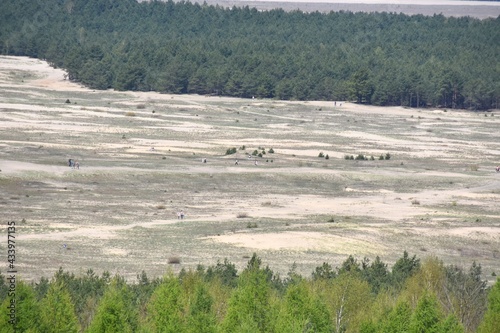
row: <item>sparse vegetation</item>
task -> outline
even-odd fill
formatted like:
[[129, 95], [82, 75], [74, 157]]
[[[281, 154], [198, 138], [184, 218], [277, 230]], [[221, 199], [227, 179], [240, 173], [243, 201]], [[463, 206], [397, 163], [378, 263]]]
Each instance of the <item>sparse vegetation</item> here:
[[247, 224], [247, 228], [251, 229], [256, 228], [258, 228], [258, 224], [255, 222], [248, 222]]
[[173, 257], [169, 257], [168, 260], [168, 264], [180, 264], [181, 262], [181, 261], [179, 257], [175, 257], [175, 256]]
[[226, 151], [225, 155], [229, 155], [234, 154], [238, 151], [237, 150], [234, 146], [233, 148], [228, 148]]

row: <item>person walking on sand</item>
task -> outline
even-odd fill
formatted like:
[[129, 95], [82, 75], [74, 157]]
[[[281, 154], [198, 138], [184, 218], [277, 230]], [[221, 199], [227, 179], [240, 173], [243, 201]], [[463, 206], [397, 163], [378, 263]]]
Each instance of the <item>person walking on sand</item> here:
[[239, 161], [237, 159], [235, 162], [235, 165], [239, 165]]
[[184, 210], [181, 210], [180, 215], [180, 219], [183, 220], [185, 215], [183, 211]]
[[500, 165], [496, 167], [496, 172], [500, 172]]
[[77, 160], [75, 163], [75, 168], [78, 169], [79, 169], [80, 164], [79, 163]]

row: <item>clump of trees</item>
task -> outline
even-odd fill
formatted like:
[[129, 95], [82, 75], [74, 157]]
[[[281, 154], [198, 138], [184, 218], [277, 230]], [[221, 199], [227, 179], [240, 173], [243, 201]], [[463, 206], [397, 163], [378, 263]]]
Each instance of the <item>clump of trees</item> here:
[[199, 266], [194, 270], [182, 270], [177, 276], [170, 272], [161, 278], [149, 279], [144, 271], [138, 276], [136, 283], [128, 283], [120, 276], [111, 277], [107, 272], [98, 277], [91, 269], [84, 276], [76, 276], [61, 269], [50, 280], [43, 278], [36, 283], [18, 282], [16, 301], [17, 327], [8, 323], [9, 300], [5, 278], [1, 275], [0, 294], [2, 302], [0, 321], [0, 332], [11, 332], [230, 332], [361, 332], [365, 333], [392, 332], [471, 332], [490, 333], [497, 332], [500, 315], [500, 278], [490, 289], [481, 277], [481, 266], [474, 262], [469, 269], [445, 265], [436, 256], [421, 260], [405, 252], [390, 269], [378, 256], [372, 261], [366, 258], [360, 261], [351, 255], [337, 268], [325, 262], [315, 269], [310, 277], [300, 276], [294, 264], [286, 276], [281, 277], [263, 264], [260, 258], [254, 254], [240, 275], [234, 265], [227, 260], [208, 267]]
[[182, 1], [90, 0], [59, 1], [4, 0], [0, 2], [0, 54], [21, 55], [45, 59], [54, 66], [66, 69], [70, 80], [77, 81], [95, 89], [108, 89], [225, 95], [248, 98], [257, 97], [290, 100], [352, 100], [360, 103], [417, 107], [467, 108], [478, 109], [498, 108], [500, 93], [498, 59], [500, 45], [496, 40], [500, 25], [499, 19], [447, 18], [440, 14], [430, 17], [389, 13], [362, 13], [340, 12], [320, 13], [286, 12], [279, 9], [261, 12], [249, 7], [226, 8]]

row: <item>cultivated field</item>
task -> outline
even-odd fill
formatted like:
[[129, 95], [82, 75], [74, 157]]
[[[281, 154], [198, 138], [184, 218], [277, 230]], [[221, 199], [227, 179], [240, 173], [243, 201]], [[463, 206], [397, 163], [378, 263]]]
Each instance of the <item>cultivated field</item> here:
[[[468, 266], [475, 260], [483, 266], [485, 277], [492, 280], [492, 272], [500, 273], [500, 174], [494, 171], [500, 161], [500, 112], [477, 112], [369, 107], [343, 102], [297, 102], [89, 90], [64, 80], [63, 73], [36, 59], [0, 57], [0, 209], [4, 225], [16, 220], [17, 265], [20, 277], [29, 280], [52, 275], [59, 267], [79, 274], [90, 268], [101, 274], [104, 270], [123, 275], [132, 281], [143, 269], [151, 276], [161, 275], [170, 267], [175, 271], [214, 264], [227, 258], [242, 269], [254, 251], [274, 270], [285, 275], [295, 261], [299, 273], [308, 275], [325, 261], [337, 267], [351, 253], [358, 258], [379, 256], [391, 265], [405, 250], [420, 257], [436, 255], [447, 263]], [[5, 229], [0, 243], [1, 259], [7, 267]], [[374, 160], [345, 160], [345, 155], [374, 156]], [[68, 167], [68, 158], [79, 161], [80, 170]], [[247, 155], [263, 148], [266, 153], [262, 158]], [[225, 155], [227, 148], [237, 148], [236, 154]], [[185, 220], [178, 220], [176, 213], [184, 210]], [[170, 265], [168, 261], [177, 258], [181, 264]], [[330, 159], [318, 158], [320, 151]], [[388, 154], [390, 159], [378, 160]]]

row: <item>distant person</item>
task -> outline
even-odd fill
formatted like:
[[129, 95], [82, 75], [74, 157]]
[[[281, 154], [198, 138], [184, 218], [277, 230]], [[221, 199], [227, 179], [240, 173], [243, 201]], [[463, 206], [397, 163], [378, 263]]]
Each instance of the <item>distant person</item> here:
[[71, 159], [69, 159], [68, 162], [69, 167], [72, 167], [73, 165], [73, 160]]
[[182, 209], [180, 212], [180, 218], [181, 220], [184, 219], [185, 214], [184, 213]]
[[497, 166], [496, 168], [496, 172], [500, 172], [500, 166]]
[[237, 159], [235, 162], [235, 165], [239, 165], [239, 161]]
[[78, 161], [76, 161], [75, 164], [75, 168], [78, 169], [79, 169], [80, 165]]

